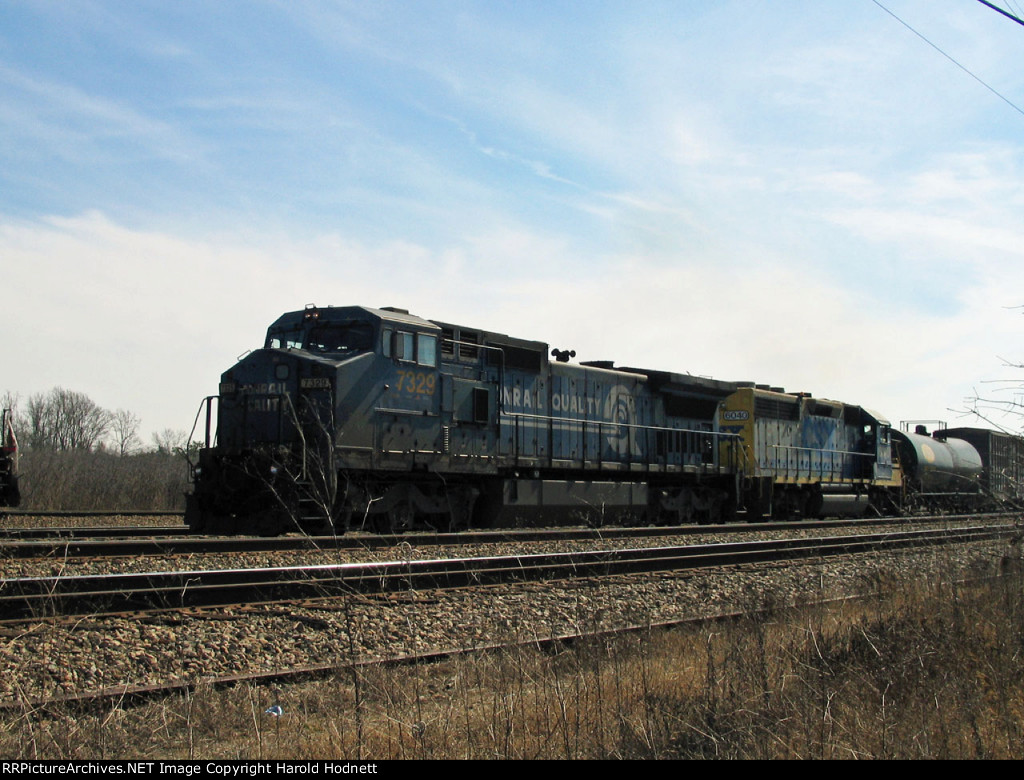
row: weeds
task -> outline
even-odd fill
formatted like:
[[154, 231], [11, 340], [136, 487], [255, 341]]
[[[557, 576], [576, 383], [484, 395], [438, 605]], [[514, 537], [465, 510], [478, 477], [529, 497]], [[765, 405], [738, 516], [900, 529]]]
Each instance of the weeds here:
[[[416, 667], [356, 667], [327, 681], [283, 688], [241, 685], [221, 692], [207, 688], [134, 709], [112, 704], [105, 712], [84, 716], [72, 712], [8, 711], [0, 719], [0, 755], [36, 758], [379, 758], [383, 759], [796, 758], [1024, 758], [1024, 577], [1017, 566], [1004, 566], [1005, 577], [969, 586], [934, 580], [909, 584], [879, 579], [868, 583], [871, 598], [855, 605], [806, 605], [793, 612], [751, 597], [742, 618], [709, 627], [584, 640], [551, 652], [529, 644]], [[580, 627], [601, 629], [600, 618], [579, 604]], [[507, 639], [523, 641], [522, 626], [510, 625]], [[281, 706], [281, 716], [267, 714], [273, 704]]]
[[184, 495], [188, 486], [186, 461], [179, 455], [155, 452], [140, 453], [123, 457], [111, 453], [79, 450], [61, 451], [42, 449], [29, 450], [23, 453], [21, 461], [22, 509], [35, 511], [52, 510], [107, 510], [113, 507], [128, 507], [139, 510], [183, 510]]

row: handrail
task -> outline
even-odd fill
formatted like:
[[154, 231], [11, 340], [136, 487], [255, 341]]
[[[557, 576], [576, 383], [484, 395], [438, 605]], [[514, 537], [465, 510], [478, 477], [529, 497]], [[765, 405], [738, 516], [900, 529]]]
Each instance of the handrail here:
[[[290, 413], [290, 417], [301, 442], [301, 478], [306, 479], [307, 457], [307, 444], [304, 430], [289, 393], [245, 393], [246, 401], [242, 407], [243, 413], [243, 432], [247, 427], [250, 407], [248, 402], [254, 399], [276, 399], [278, 403], [276, 409], [278, 417], [277, 434], [277, 444], [282, 444], [284, 436], [284, 417], [282, 413], [286, 404]], [[212, 395], [204, 398], [200, 403], [186, 447], [186, 453], [190, 452], [192, 443], [200, 417], [205, 409], [204, 448], [210, 449], [211, 442], [212, 422], [213, 403], [217, 401], [219, 414], [219, 406], [224, 397], [220, 395]], [[194, 464], [189, 460], [190, 467], [194, 469]], [[280, 403], [283, 397], [284, 404]]]
[[[631, 433], [637, 431], [648, 434], [661, 432], [679, 434], [690, 434], [700, 437], [700, 441], [712, 442], [712, 457], [710, 463], [704, 463], [702, 458], [701, 465], [721, 465], [721, 456], [714, 448], [714, 440], [729, 442], [733, 448], [728, 458], [735, 463], [737, 459], [735, 449], [742, 439], [739, 434], [710, 430], [692, 429], [613, 421], [518, 412], [501, 412], [500, 417], [511, 420], [513, 425], [514, 457], [518, 459], [522, 457], [519, 445], [521, 428], [520, 422], [526, 420], [546, 423], [549, 440], [553, 435], [555, 423], [576, 426], [582, 438], [583, 452], [578, 460], [585, 461], [594, 456], [600, 465], [604, 464], [602, 447], [591, 456], [587, 451], [589, 426], [596, 426], [598, 436], [604, 428], [626, 429]], [[652, 446], [648, 436], [644, 437], [644, 446], [638, 461], [632, 458], [633, 446], [639, 442], [632, 434], [627, 442], [630, 456], [615, 463], [629, 463], [638, 462], [648, 468], [653, 464], [668, 465], [668, 456], [655, 456], [656, 446]], [[702, 455], [703, 447], [697, 447], [692, 452], [680, 453]], [[679, 465], [693, 465], [684, 462]]]
[[[816, 476], [820, 481], [828, 478], [830, 482], [836, 478], [849, 480], [868, 479], [867, 475], [845, 475], [844, 471], [848, 464], [848, 459], [867, 458], [874, 460], [877, 454], [840, 450], [830, 450], [779, 444], [770, 444], [767, 448], [798, 453], [804, 452], [819, 456], [817, 468], [813, 464], [814, 457], [808, 458], [808, 464], [805, 468], [800, 465], [798, 456], [796, 465], [791, 468], [789, 455], [776, 456], [776, 465], [772, 468], [776, 473], [780, 472], [788, 478], [793, 471], [793, 478], [799, 479], [803, 473], [809, 479]], [[778, 461], [785, 461], [781, 465]]]

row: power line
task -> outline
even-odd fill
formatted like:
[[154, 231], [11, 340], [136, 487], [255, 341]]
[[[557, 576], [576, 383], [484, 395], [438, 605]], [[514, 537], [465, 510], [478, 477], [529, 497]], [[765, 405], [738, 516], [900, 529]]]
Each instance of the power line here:
[[995, 95], [1019, 113], [1024, 115], [1024, 110], [1015, 104], [955, 59], [940, 48], [882, 4], [879, 0], [872, 0], [876, 5], [925, 42]]
[[997, 6], [987, 0], [977, 0], [982, 4], [1016, 22], [1024, 27], [1024, 21], [1016, 16]]

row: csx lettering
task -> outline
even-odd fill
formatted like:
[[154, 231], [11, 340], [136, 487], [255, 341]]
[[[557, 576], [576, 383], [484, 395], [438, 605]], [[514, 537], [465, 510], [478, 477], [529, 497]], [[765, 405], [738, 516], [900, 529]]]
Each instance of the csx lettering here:
[[436, 374], [423, 372], [398, 370], [397, 374], [398, 378], [395, 388], [396, 392], [403, 392], [409, 394], [431, 396], [435, 393], [437, 379]]

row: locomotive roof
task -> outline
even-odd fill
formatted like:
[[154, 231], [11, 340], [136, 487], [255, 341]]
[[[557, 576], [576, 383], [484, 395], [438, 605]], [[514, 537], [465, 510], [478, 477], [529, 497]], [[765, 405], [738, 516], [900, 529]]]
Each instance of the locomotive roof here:
[[442, 328], [458, 329], [462, 332], [472, 331], [479, 334], [487, 343], [493, 346], [515, 346], [528, 349], [532, 349], [546, 353], [548, 344], [542, 342], [514, 337], [502, 333], [435, 320], [431, 322]]
[[645, 375], [654, 389], [691, 393], [700, 393], [723, 398], [733, 393], [737, 388], [737, 383], [728, 381], [718, 380], [702, 376], [628, 367], [621, 367], [616, 370]]
[[891, 425], [888, 419], [883, 415], [881, 415], [873, 410], [866, 407], [861, 407], [865, 413], [874, 418], [877, 422], [887, 426]]
[[769, 397], [782, 398], [794, 402], [806, 401], [821, 406], [831, 406], [843, 409], [859, 409], [864, 416], [882, 425], [891, 426], [890, 420], [872, 409], [856, 404], [819, 397], [807, 392], [787, 392], [781, 388], [775, 388], [764, 385], [760, 385], [747, 381], [734, 383], [737, 389], [749, 389], [756, 395], [760, 397]]
[[301, 324], [312, 312], [316, 312], [318, 321], [323, 322], [337, 322], [358, 319], [377, 319], [398, 324], [415, 326], [420, 329], [438, 331], [439, 327], [430, 321], [411, 314], [404, 310], [393, 308], [385, 308], [379, 309], [361, 306], [319, 307], [311, 304], [304, 309], [283, 314], [269, 327], [273, 328]]

